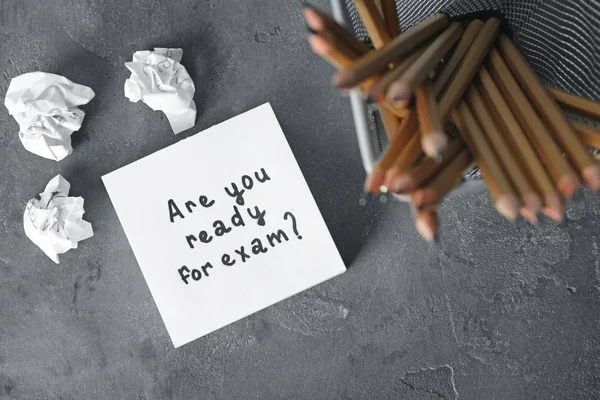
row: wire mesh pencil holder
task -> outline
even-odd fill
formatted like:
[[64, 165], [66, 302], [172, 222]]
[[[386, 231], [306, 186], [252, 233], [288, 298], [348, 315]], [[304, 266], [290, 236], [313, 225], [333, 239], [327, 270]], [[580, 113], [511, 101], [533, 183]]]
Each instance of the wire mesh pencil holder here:
[[[600, 20], [600, 0], [546, 0], [542, 2], [532, 0], [396, 0], [399, 17], [404, 29], [439, 11], [453, 17], [489, 11], [498, 12], [505, 16], [515, 40], [526, 57], [531, 61], [535, 70], [542, 82], [566, 91], [592, 98], [600, 98], [600, 78], [596, 73], [600, 68], [600, 40], [593, 26], [594, 22]], [[351, 90], [349, 95], [359, 148], [364, 168], [369, 174], [387, 145], [387, 139], [377, 107], [367, 103], [366, 99], [358, 90]], [[353, 0], [331, 0], [333, 16], [339, 24], [363, 41], [369, 38], [353, 5]], [[448, 196], [470, 193], [482, 190], [485, 186], [477, 169], [466, 174], [462, 182]], [[393, 198], [402, 201], [409, 200], [406, 196], [394, 194]]]

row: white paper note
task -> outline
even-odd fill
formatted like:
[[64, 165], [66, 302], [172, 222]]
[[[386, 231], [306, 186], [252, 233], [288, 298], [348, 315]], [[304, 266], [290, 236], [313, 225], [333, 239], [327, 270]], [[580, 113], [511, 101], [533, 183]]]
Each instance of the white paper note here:
[[129, 241], [173, 342], [177, 347], [344, 272], [345, 267], [317, 207], [274, 114], [269, 104], [265, 104], [104, 176], [103, 180]]
[[66, 252], [71, 249], [77, 248], [78, 242], [93, 236], [92, 225], [83, 219], [84, 210], [83, 205], [85, 200], [81, 197], [68, 197], [70, 185], [61, 175], [57, 175], [47, 185], [43, 193], [28, 202], [25, 209], [23, 221], [25, 234], [49, 257], [56, 263], [59, 263], [58, 255]]
[[40, 156], [58, 161], [63, 159], [72, 152], [71, 139], [71, 134], [80, 129], [85, 115], [77, 106], [87, 104], [94, 96], [93, 90], [86, 86], [74, 83], [66, 78], [58, 75], [42, 72], [31, 72], [19, 76], [12, 79], [5, 97], [5, 105], [20, 126], [19, 137], [25, 148], [29, 151]]
[[124, 91], [127, 98], [133, 102], [142, 101], [154, 110], [164, 112], [175, 134], [195, 126], [196, 108], [193, 98], [195, 91], [194, 83], [184, 66], [180, 64], [183, 53], [182, 49], [155, 48], [155, 51], [138, 51], [134, 53], [132, 62], [124, 63], [131, 72], [131, 76], [125, 83]]

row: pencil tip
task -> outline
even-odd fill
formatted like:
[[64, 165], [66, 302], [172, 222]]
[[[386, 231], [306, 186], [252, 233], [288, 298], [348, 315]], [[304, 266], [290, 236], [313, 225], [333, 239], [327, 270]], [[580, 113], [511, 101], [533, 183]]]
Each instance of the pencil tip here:
[[389, 100], [393, 103], [400, 102], [406, 100], [410, 97], [410, 90], [407, 85], [402, 82], [396, 82], [391, 85], [388, 90], [387, 96]]
[[584, 168], [582, 172], [582, 176], [586, 183], [595, 191], [600, 190], [600, 165], [594, 164]]
[[578, 176], [574, 173], [570, 173], [564, 176], [559, 179], [558, 186], [559, 190], [568, 198], [571, 198], [574, 192], [575, 192], [581, 188], [581, 182]]
[[377, 168], [374, 168], [368, 176], [365, 182], [364, 189], [366, 191], [373, 193], [377, 192], [383, 183], [384, 177], [384, 172]]
[[417, 230], [422, 237], [429, 242], [437, 243], [436, 242], [438, 234], [438, 227], [436, 218], [434, 213], [429, 213], [418, 213], [416, 220], [416, 226]]
[[537, 213], [542, 209], [542, 203], [541, 199], [538, 194], [534, 193], [528, 193], [523, 196], [523, 204], [521, 208], [521, 215], [529, 221], [533, 221], [537, 219]]
[[547, 215], [552, 219], [557, 222], [563, 221], [565, 210], [564, 201], [557, 195], [550, 195], [545, 198], [545, 207], [543, 211]]
[[412, 182], [410, 175], [401, 173], [397, 176], [394, 177], [391, 181], [390, 186], [390, 190], [395, 193], [398, 193], [402, 191], [406, 190], [406, 188], [410, 187]]
[[510, 221], [515, 221], [518, 215], [519, 205], [518, 198], [514, 195], [505, 195], [500, 197], [496, 203], [496, 208], [498, 212]]
[[428, 187], [418, 190], [413, 193], [413, 201], [418, 211], [422, 211], [426, 207], [431, 206], [437, 204], [440, 199], [435, 191]]
[[424, 135], [421, 142], [421, 146], [424, 152], [430, 157], [439, 163], [442, 159], [442, 151], [447, 147], [448, 141], [447, 135], [443, 133], [439, 132], [431, 132], [430, 134]]
[[343, 71], [339, 71], [339, 72], [334, 75], [333, 74], [332, 81], [333, 85], [341, 89], [349, 89], [352, 87], [348, 87], [347, 81], [348, 79], [348, 74]]

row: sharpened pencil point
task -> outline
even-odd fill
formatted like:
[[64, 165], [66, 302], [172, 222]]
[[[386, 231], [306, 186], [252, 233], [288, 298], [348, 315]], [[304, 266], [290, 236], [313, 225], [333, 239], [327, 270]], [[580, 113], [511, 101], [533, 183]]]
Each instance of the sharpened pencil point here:
[[579, 178], [575, 173], [571, 173], [564, 176], [560, 178], [557, 185], [559, 190], [565, 197], [570, 198], [572, 197], [573, 193], [581, 188], [581, 182]]
[[523, 196], [522, 201], [521, 215], [525, 218], [530, 221], [537, 220], [537, 215], [539, 211], [540, 211], [542, 207], [542, 203], [541, 199], [537, 193], [528, 193]]
[[387, 96], [388, 100], [395, 103], [410, 99], [411, 94], [411, 90], [402, 82], [394, 82], [389, 88], [387, 92]]
[[420, 212], [417, 216], [415, 223], [417, 230], [422, 237], [426, 240], [430, 242], [434, 241], [437, 237], [438, 229], [437, 221], [434, 213], [426, 212]]
[[518, 215], [519, 211], [519, 203], [517, 197], [514, 195], [506, 195], [499, 198], [495, 205], [498, 212], [510, 221], [515, 221]]
[[417, 190], [413, 195], [413, 202], [415, 206], [419, 211], [426, 207], [436, 204], [439, 200], [437, 195], [435, 191], [428, 187], [423, 189]]
[[545, 197], [545, 206], [543, 212], [552, 219], [557, 222], [559, 222], [563, 220], [565, 212], [565, 206], [563, 200], [557, 195], [550, 195]]
[[386, 172], [383, 185], [392, 192], [394, 191], [392, 187], [392, 184], [396, 177], [402, 174], [401, 170], [395, 167], [389, 168]]
[[318, 32], [316, 30], [309, 26], [306, 26], [306, 30], [311, 34], [317, 34]]
[[350, 80], [352, 75], [345, 71], [339, 71], [339, 72], [335, 74], [332, 78], [332, 83], [340, 89], [352, 89], [352, 85], [348, 85], [349, 78]]
[[523, 206], [520, 210], [521, 214], [523, 217], [524, 218], [531, 223], [536, 223], [537, 221], [537, 213], [530, 210], [524, 207]]
[[586, 167], [582, 170], [582, 176], [586, 183], [595, 191], [600, 190], [600, 165], [595, 164], [590, 166]]
[[370, 186], [371, 188], [371, 183], [372, 179], [370, 173], [365, 180], [365, 181], [364, 185], [363, 190], [368, 193], [371, 193]]
[[380, 189], [383, 184], [384, 176], [384, 172], [377, 168], [374, 168], [366, 179], [364, 190], [371, 193], [378, 193]]
[[393, 178], [390, 184], [390, 191], [394, 193], [398, 193], [403, 191], [407, 189], [411, 184], [411, 180], [409, 175], [405, 174], [400, 175]]
[[304, 6], [303, 12], [305, 19], [308, 25], [313, 29], [317, 31], [322, 31], [325, 27], [325, 23], [321, 16], [318, 13], [313, 6]]
[[443, 151], [447, 146], [448, 142], [448, 138], [446, 134], [439, 132], [432, 132], [422, 136], [421, 145], [424, 152], [431, 158], [439, 162], [443, 159], [441, 155]]

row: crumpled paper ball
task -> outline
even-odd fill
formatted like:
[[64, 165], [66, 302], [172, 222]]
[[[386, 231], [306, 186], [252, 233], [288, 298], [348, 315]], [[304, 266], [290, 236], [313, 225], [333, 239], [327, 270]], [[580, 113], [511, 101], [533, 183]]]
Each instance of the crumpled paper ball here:
[[59, 161], [72, 153], [71, 134], [81, 128], [85, 113], [76, 106], [88, 103], [95, 95], [92, 89], [86, 86], [77, 84], [62, 76], [43, 72], [33, 72], [23, 74], [12, 79], [8, 88], [5, 98], [5, 105], [9, 112], [15, 119], [19, 125], [19, 138], [27, 150], [42, 157]]
[[124, 89], [125, 95], [131, 102], [142, 101], [155, 111], [163, 111], [167, 118], [175, 134], [179, 133], [194, 126], [196, 115], [196, 106], [193, 100], [195, 89], [194, 83], [187, 71], [180, 63], [183, 53], [182, 49], [155, 48], [154, 51], [138, 51], [133, 54], [133, 61], [124, 64], [131, 72], [131, 77], [126, 80]]
[[25, 211], [23, 219], [25, 234], [49, 257], [56, 263], [59, 263], [58, 255], [66, 252], [71, 249], [77, 248], [78, 241], [84, 240], [94, 235], [90, 222], [82, 220], [84, 199], [80, 197], [67, 197], [71, 186], [61, 175], [57, 175], [48, 184], [43, 193], [28, 202]]

